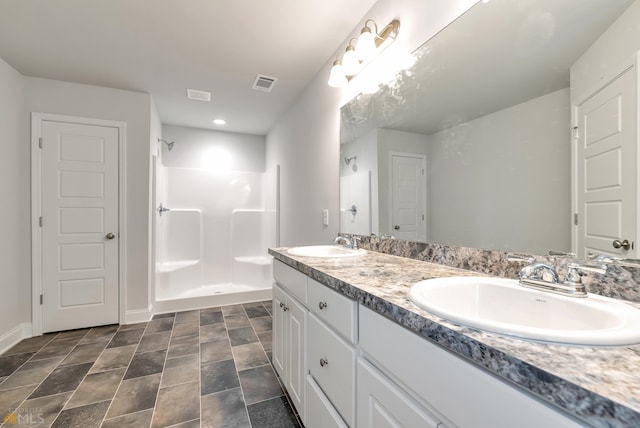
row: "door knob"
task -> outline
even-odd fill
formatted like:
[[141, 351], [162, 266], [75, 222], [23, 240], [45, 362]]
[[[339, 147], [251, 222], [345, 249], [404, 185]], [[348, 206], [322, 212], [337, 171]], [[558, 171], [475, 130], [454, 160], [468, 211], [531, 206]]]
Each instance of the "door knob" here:
[[619, 239], [615, 239], [612, 244], [614, 248], [618, 249], [623, 248], [624, 250], [628, 250], [631, 249], [631, 244], [627, 239], [620, 241]]
[[114, 239], [115, 238], [115, 234], [114, 234], [110, 232], [106, 234], [106, 238], [110, 240]]
[[395, 225], [394, 228], [395, 230], [399, 230], [400, 228], [400, 226], [399, 225]]

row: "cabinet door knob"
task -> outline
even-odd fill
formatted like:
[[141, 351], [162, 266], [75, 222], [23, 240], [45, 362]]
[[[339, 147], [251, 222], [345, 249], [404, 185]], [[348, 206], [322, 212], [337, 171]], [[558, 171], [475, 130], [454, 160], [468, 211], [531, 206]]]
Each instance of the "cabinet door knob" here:
[[623, 240], [615, 239], [612, 244], [614, 248], [618, 249], [621, 248], [628, 251], [631, 247], [631, 243], [627, 239]]
[[288, 306], [285, 305], [283, 309], [284, 311], [288, 311], [289, 310]]
[[320, 301], [318, 305], [320, 310], [322, 310], [327, 307], [327, 304], [328, 303]]
[[107, 238], [105, 239], [111, 240], [115, 238], [115, 234], [110, 232], [108, 233], [107, 233], [105, 237]]
[[282, 309], [284, 307], [284, 303], [282, 302], [281, 301], [279, 305]]
[[320, 360], [320, 366], [323, 367], [327, 365], [328, 363], [328, 361], [326, 359], [322, 358]]

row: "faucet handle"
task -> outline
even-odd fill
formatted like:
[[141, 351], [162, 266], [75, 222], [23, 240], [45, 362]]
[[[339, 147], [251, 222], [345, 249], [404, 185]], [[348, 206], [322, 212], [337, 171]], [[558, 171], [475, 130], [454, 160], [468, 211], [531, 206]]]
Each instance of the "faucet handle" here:
[[507, 261], [514, 262], [521, 262], [525, 263], [530, 264], [535, 262], [535, 257], [526, 255], [522, 255], [513, 253], [508, 253], [507, 256]]
[[587, 272], [606, 274], [607, 270], [607, 266], [605, 265], [589, 263], [582, 264], [576, 263], [567, 263], [568, 270], [564, 282], [572, 286], [580, 293], [586, 295], [586, 290], [582, 284], [582, 280], [581, 277]]
[[589, 272], [601, 274], [607, 274], [607, 264], [590, 263], [568, 263], [567, 266], [570, 272], [573, 270], [585, 272]]

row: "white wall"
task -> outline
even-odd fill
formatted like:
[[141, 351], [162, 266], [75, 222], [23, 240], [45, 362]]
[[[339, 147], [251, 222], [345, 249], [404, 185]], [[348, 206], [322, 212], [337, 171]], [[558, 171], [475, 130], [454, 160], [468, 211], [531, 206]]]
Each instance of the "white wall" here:
[[[339, 162], [340, 168], [340, 222], [340, 231], [347, 233], [366, 234], [378, 232], [378, 129], [372, 129], [364, 135], [353, 141], [341, 145]], [[346, 210], [354, 204], [358, 207], [358, 213], [354, 216]], [[345, 157], [352, 157], [356, 155], [356, 159], [351, 161], [349, 166], [344, 161]], [[358, 166], [357, 171], [353, 170], [354, 165]]]
[[162, 129], [163, 138], [168, 142], [175, 141], [172, 151], [167, 151], [167, 144], [162, 144], [162, 151], [163, 165], [170, 167], [201, 168], [209, 168], [217, 164], [231, 171], [265, 172], [265, 136], [234, 133], [169, 125], [164, 125]]
[[571, 101], [575, 103], [578, 97], [582, 97], [596, 88], [603, 77], [615, 77], [609, 75], [640, 49], [640, 0], [636, 0], [597, 40], [574, 64], [570, 70], [571, 92]]
[[0, 272], [2, 276], [0, 280], [3, 304], [0, 313], [0, 339], [7, 333], [21, 324], [31, 322], [30, 210], [30, 146], [28, 138], [28, 119], [23, 100], [24, 78], [14, 69], [0, 58], [0, 145], [2, 149], [0, 156], [0, 181], [2, 185], [1, 198], [3, 206], [0, 210], [0, 222], [3, 226], [0, 242]]
[[[149, 155], [151, 100], [148, 94], [31, 77], [25, 77], [26, 111], [86, 117], [127, 122], [127, 151], [126, 155], [127, 205], [127, 246], [126, 250], [127, 264], [127, 311], [136, 310], [147, 310], [149, 303], [149, 233], [150, 229], [149, 218], [150, 197], [149, 176]], [[28, 158], [19, 167], [27, 172], [29, 168]], [[28, 138], [22, 142], [28, 146]]]
[[[570, 122], [569, 89], [567, 88], [430, 135], [427, 163], [429, 241], [464, 246], [546, 254], [548, 250], [570, 251], [571, 192], [570, 183]], [[505, 193], [515, 197], [504, 198]]]
[[[357, 94], [354, 81], [351, 86], [341, 90], [330, 88], [326, 83], [331, 65], [336, 55], [332, 55], [307, 88], [267, 135], [267, 167], [277, 164], [281, 164], [281, 214], [280, 223], [281, 245], [285, 246], [331, 242], [337, 233], [339, 226], [339, 107]], [[382, 27], [396, 17], [401, 23], [400, 35], [391, 48], [412, 51], [474, 4], [477, 0], [451, 0], [446, 2], [435, 0], [379, 0], [342, 44], [336, 47], [336, 52], [343, 51], [349, 38], [357, 36], [366, 19], [375, 19]], [[330, 223], [327, 228], [322, 225], [322, 209], [330, 209]]]

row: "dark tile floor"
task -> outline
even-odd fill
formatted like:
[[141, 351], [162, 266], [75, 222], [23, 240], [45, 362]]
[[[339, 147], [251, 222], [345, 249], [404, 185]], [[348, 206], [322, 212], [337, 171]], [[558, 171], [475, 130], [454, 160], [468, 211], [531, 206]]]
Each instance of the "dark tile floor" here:
[[300, 427], [299, 422], [271, 366], [271, 302], [253, 303], [158, 315], [151, 322], [122, 326], [115, 325], [48, 334], [22, 341], [0, 357], [0, 423], [2, 427], [47, 426], [70, 428], [111, 427], [226, 427]]

